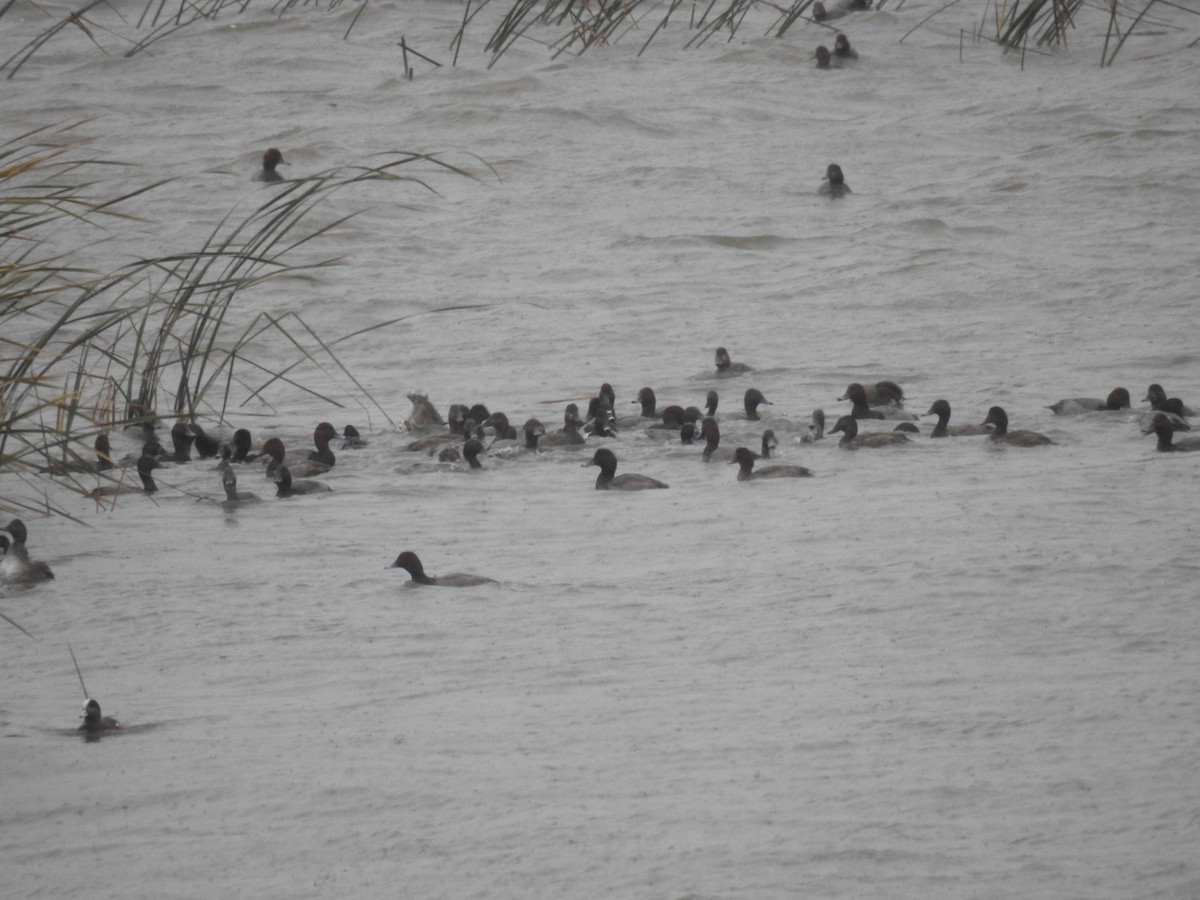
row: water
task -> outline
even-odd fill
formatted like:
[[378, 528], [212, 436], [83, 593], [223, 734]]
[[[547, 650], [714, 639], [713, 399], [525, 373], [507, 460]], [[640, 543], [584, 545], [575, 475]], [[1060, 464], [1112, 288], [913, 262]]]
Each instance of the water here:
[[[637, 39], [572, 60], [520, 43], [488, 71], [481, 24], [455, 67], [400, 74], [398, 39], [444, 62], [463, 8], [446, 2], [371, 5], [344, 42], [354, 9], [259, 11], [192, 26], [133, 59], [105, 58], [72, 28], [25, 67], [0, 98], [7, 133], [70, 121], [88, 153], [138, 164], [104, 174], [112, 194], [167, 176], [175, 181], [131, 204], [147, 221], [110, 227], [93, 260], [194, 249], [231, 208], [247, 214], [269, 189], [248, 180], [266, 146], [280, 146], [295, 177], [398, 149], [439, 153], [478, 180], [422, 169], [437, 195], [408, 184], [343, 192], [320, 215], [361, 212], [310, 251], [344, 265], [246, 291], [237, 314], [294, 312], [327, 339], [402, 315], [410, 318], [339, 345], [339, 357], [362, 383], [302, 365], [296, 377], [345, 404], [339, 410], [282, 385], [208, 430], [279, 434], [299, 448], [320, 418], [370, 431], [367, 450], [340, 453], [328, 496], [228, 510], [177, 492], [220, 493], [208, 464], [162, 472], [157, 502], [128, 497], [110, 513], [65, 496], [83, 523], [28, 517], [31, 549], [55, 568], [55, 582], [0, 595], [0, 608], [40, 638], [2, 631], [0, 860], [10, 896], [697, 897], [1193, 897], [1200, 893], [1195, 458], [1156, 454], [1129, 414], [1054, 419], [1046, 404], [1127, 386], [1137, 402], [1152, 381], [1195, 404], [1200, 382], [1192, 323], [1200, 187], [1193, 176], [1200, 77], [1187, 30], [1131, 39], [1115, 68], [1096, 68], [1103, 22], [1082, 23], [1067, 54], [1021, 60], [959, 39], [980, 11], [947, 12], [900, 44], [897, 39], [936, 7], [925, 2], [842, 21], [863, 58], [853, 70], [816, 72], [810, 54], [829, 35], [799, 25], [780, 41], [746, 24], [735, 40], [687, 52], [678, 26], [637, 59]], [[446, 472], [403, 451], [407, 391], [426, 390], [438, 406], [475, 401], [556, 427], [565, 398], [589, 395], [607, 380], [627, 405], [645, 383], [665, 402], [700, 403], [710, 386], [721, 392], [722, 446], [757, 445], [761, 427], [738, 419], [741, 393], [759, 386], [784, 460], [812, 467], [815, 479], [739, 485], [731, 467], [632, 429], [614, 443], [622, 468], [667, 480], [670, 490], [625, 496], [594, 492], [586, 451]], [[1023, 452], [965, 438], [855, 454], [795, 441], [814, 406], [836, 415], [847, 382], [900, 381], [918, 412], [946, 396], [958, 421], [980, 421], [993, 403], [1057, 445]], [[418, 550], [430, 571], [487, 573], [499, 586], [455, 591], [409, 589], [389, 563], [404, 548]], [[88, 745], [71, 733], [81, 693], [66, 642], [72, 642], [90, 692], [134, 732]], [[5, 56], [46, 25], [30, 6], [6, 12]], [[855, 193], [837, 204], [815, 195], [827, 163], [840, 162]], [[716, 345], [757, 369], [737, 379], [711, 376]], [[293, 348], [269, 341], [260, 350], [267, 366], [293, 361]], [[244, 472], [239, 487], [269, 496], [270, 484]], [[3, 477], [6, 497], [29, 491]]]

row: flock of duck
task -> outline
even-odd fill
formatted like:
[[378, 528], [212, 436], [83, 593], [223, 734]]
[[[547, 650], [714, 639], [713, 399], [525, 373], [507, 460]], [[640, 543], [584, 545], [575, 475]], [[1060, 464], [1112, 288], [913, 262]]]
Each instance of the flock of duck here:
[[[792, 433], [792, 442], [806, 446], [839, 434], [838, 447], [848, 451], [900, 447], [921, 436], [920, 419], [935, 419], [926, 436], [932, 439], [977, 435], [1005, 447], [1035, 447], [1054, 443], [1046, 434], [1011, 428], [1005, 409], [993, 405], [981, 423], [951, 424], [951, 405], [938, 398], [922, 416], [906, 410], [903, 387], [890, 380], [871, 384], [851, 383], [839, 399], [851, 405], [827, 432], [825, 410], [816, 408], [802, 427], [777, 416], [763, 420], [762, 407], [773, 405], [757, 387], [744, 390], [740, 412], [718, 419], [719, 394], [708, 390], [704, 406], [659, 405], [653, 388], [643, 387], [632, 402], [640, 408], [635, 415], [618, 415], [616, 392], [606, 382], [582, 411], [578, 402], [567, 402], [561, 427], [550, 431], [534, 416], [517, 430], [504, 412], [491, 411], [483, 404], [452, 404], [445, 419], [425, 394], [409, 393], [413, 411], [405, 422], [407, 438], [401, 450], [416, 466], [429, 465], [470, 471], [523, 458], [592, 450], [583, 466], [599, 468], [593, 487], [609, 492], [668, 489], [662, 480], [636, 473], [617, 474], [619, 460], [608, 439], [640, 434], [695, 454], [702, 462], [725, 461], [737, 465], [738, 482], [812, 476], [806, 466], [769, 462], [779, 443], [775, 429]], [[95, 462], [78, 459], [44, 469], [50, 475], [97, 474], [109, 481], [87, 493], [97, 503], [114, 502], [120, 495], [157, 493], [156, 470], [188, 464], [195, 458], [214, 461], [225, 499], [192, 495], [231, 507], [262, 502], [261, 496], [238, 488], [238, 473], [256, 465], [274, 486], [276, 498], [296, 498], [333, 490], [320, 476], [336, 467], [335, 439], [343, 451], [363, 449], [367, 443], [351, 424], [339, 430], [323, 421], [313, 431], [314, 449], [289, 453], [282, 439], [274, 436], [256, 447], [249, 430], [239, 428], [227, 442], [208, 435], [198, 424], [179, 421], [170, 428], [171, 451], [158, 442], [152, 416], [144, 416], [133, 434], [144, 440], [138, 458], [114, 459], [109, 435], [101, 433], [95, 440]], [[1151, 409], [1137, 417], [1144, 434], [1155, 434], [1158, 452], [1200, 451], [1200, 438], [1175, 439], [1176, 432], [1189, 430], [1194, 410], [1153, 383], [1143, 400]], [[0, 584], [31, 584], [55, 578], [48, 563], [30, 556], [26, 523], [14, 518], [0, 533]], [[390, 566], [408, 572], [411, 586], [465, 587], [490, 583], [493, 579], [462, 573], [431, 576], [415, 552], [405, 549]], [[1117, 387], [1104, 398], [1068, 398], [1047, 407], [1058, 416], [1101, 414], [1132, 409], [1130, 391]], [[81, 729], [90, 736], [121, 727], [115, 720], [102, 716], [97, 701], [87, 697]], [[732, 360], [723, 346], [715, 351], [716, 377], [749, 375], [753, 367]], [[721, 444], [721, 420], [735, 429], [740, 444], [732, 448]], [[137, 486], [122, 476], [132, 465], [141, 483]], [[891, 425], [891, 430], [859, 427], [871, 423]]]

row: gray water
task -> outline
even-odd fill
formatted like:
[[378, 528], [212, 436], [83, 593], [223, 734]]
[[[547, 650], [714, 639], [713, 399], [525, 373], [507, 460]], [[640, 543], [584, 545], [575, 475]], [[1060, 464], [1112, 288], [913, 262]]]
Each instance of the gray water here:
[[[897, 39], [941, 4], [921, 2], [841, 20], [862, 58], [855, 67], [819, 73], [810, 56], [832, 33], [800, 23], [781, 40], [750, 19], [733, 40], [684, 51], [683, 17], [637, 59], [638, 38], [555, 61], [543, 45], [521, 42], [487, 70], [481, 23], [454, 68], [418, 64], [411, 82], [400, 74], [399, 39], [448, 64], [458, 3], [373, 3], [343, 41], [356, 9], [259, 11], [192, 26], [127, 60], [114, 37], [94, 29], [109, 58], [75, 28], [47, 46], [0, 94], [6, 136], [68, 122], [80, 152], [137, 164], [103, 173], [112, 195], [166, 176], [173, 182], [130, 203], [144, 221], [111, 224], [86, 258], [108, 264], [197, 247], [230, 209], [246, 215], [273, 189], [249, 180], [265, 147], [280, 146], [295, 178], [397, 149], [440, 154], [476, 180], [420, 169], [437, 194], [406, 183], [342, 191], [316, 217], [361, 212], [305, 253], [345, 257], [342, 265], [245, 291], [234, 313], [294, 313], [327, 339], [408, 315], [337, 348], [361, 389], [331, 365], [295, 371], [342, 406], [281, 385], [205, 428], [224, 435], [243, 425], [300, 449], [318, 420], [357, 424], [371, 445], [340, 453], [326, 496], [229, 508], [193, 497], [221, 493], [209, 462], [162, 471], [158, 498], [126, 497], [111, 511], [47, 485], [82, 522], [27, 516], [32, 553], [54, 567], [53, 583], [0, 589], [0, 609], [39, 638], [0, 629], [0, 861], [6, 897], [905, 897], [1200, 897], [1200, 796], [1195, 499], [1200, 457], [1158, 454], [1135, 422], [1151, 381], [1197, 406], [1194, 303], [1200, 223], [1200, 76], [1190, 15], [1129, 41], [1114, 68], [1096, 67], [1105, 19], [1089, 12], [1062, 53], [1021, 58], [958, 39], [981, 9], [949, 10], [902, 42]], [[733, 467], [634, 428], [611, 442], [622, 468], [666, 480], [669, 490], [621, 495], [594, 491], [589, 448], [456, 472], [404, 451], [408, 391], [425, 391], [442, 410], [465, 400], [557, 427], [565, 398], [587, 397], [609, 381], [625, 413], [641, 385], [685, 406], [718, 389], [723, 446], [756, 446], [764, 424], [780, 433], [780, 459], [812, 468], [815, 478], [740, 484]], [[944, 396], [960, 422], [980, 422], [992, 404], [1056, 444], [1023, 451], [971, 437], [853, 453], [797, 441], [813, 407], [837, 416], [847, 382], [899, 381], [917, 413]], [[499, 584], [462, 590], [412, 589], [389, 564], [401, 549], [416, 549], [430, 571], [486, 573]], [[87, 744], [73, 732], [82, 693], [66, 644], [72, 643], [89, 691], [128, 732]], [[1045, 407], [1061, 397], [1104, 396], [1120, 384], [1134, 394], [1134, 411], [1058, 419]], [[22, 4], [1, 19], [5, 57], [49, 21]], [[833, 203], [816, 192], [828, 162], [841, 163], [854, 194]], [[739, 418], [740, 396], [755, 385], [773, 402], [760, 425]], [[711, 361], [719, 344], [756, 371], [718, 380]], [[294, 362], [298, 352], [277, 339], [258, 348], [267, 367]], [[269, 499], [272, 486], [251, 469], [238, 484]], [[31, 488], [2, 475], [2, 494], [27, 500]]]

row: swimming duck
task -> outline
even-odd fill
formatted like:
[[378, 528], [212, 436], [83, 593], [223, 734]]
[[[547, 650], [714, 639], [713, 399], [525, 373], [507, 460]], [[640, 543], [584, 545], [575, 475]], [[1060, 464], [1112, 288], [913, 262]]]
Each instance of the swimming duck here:
[[494, 455], [504, 459], [514, 459], [519, 457], [539, 453], [539, 440], [545, 433], [545, 429], [542, 423], [535, 418], [529, 418], [523, 426], [524, 442], [521, 446], [511, 446], [503, 448]]
[[851, 189], [845, 182], [844, 173], [838, 164], [831, 164], [827, 167], [827, 171], [819, 190], [820, 194], [836, 199], [852, 193]]
[[[409, 430], [425, 430], [446, 424], [440, 414], [430, 401], [426, 395], [413, 392], [406, 395], [412, 405], [412, 411], [410, 415], [405, 421], [405, 427]], [[476, 418], [477, 423], [484, 419]]]
[[584, 423], [579, 414], [578, 406], [574, 403], [570, 403], [564, 410], [564, 426], [560, 429], [543, 435], [539, 442], [541, 447], [577, 447], [585, 443], [585, 439], [579, 430]]
[[859, 57], [858, 53], [851, 47], [846, 35], [839, 32], [835, 38], [835, 45], [833, 55], [840, 60], [857, 60]]
[[344, 450], [351, 449], [365, 449], [368, 445], [368, 441], [362, 438], [359, 432], [355, 426], [348, 424], [343, 427], [342, 434], [343, 442], [340, 448]]
[[489, 449], [493, 448], [499, 441], [517, 441], [518, 433], [515, 427], [511, 425], [505, 413], [501, 412], [496, 412], [491, 414], [487, 420], [482, 423], [483, 428], [492, 428], [494, 432], [494, 437], [489, 445]]
[[907, 434], [900, 432], [877, 432], [862, 434], [858, 433], [857, 420], [851, 415], [841, 416], [829, 433], [842, 433], [843, 437], [839, 440], [839, 446], [845, 449], [852, 449], [895, 446], [910, 443]]
[[192, 434], [194, 447], [201, 460], [214, 458], [218, 455], [221, 444], [220, 439], [208, 436], [202, 427], [192, 422], [188, 427]]
[[951, 415], [951, 406], [944, 398], [935, 401], [925, 415], [937, 415], [938, 421], [929, 435], [934, 438], [950, 436], [966, 436], [990, 434], [992, 430], [990, 426], [971, 424], [949, 426], [948, 422]]
[[982, 424], [995, 426], [989, 440], [999, 443], [1024, 447], [1052, 444], [1052, 440], [1048, 437], [1039, 433], [1025, 430], [1008, 431], [1008, 418], [1004, 409], [995, 405], [989, 409], [987, 416]]
[[719, 447], [720, 441], [720, 429], [715, 419], [709, 417], [704, 419], [701, 425], [700, 438], [706, 442], [702, 455], [702, 461], [707, 462], [714, 460], [732, 461], [734, 457], [734, 450], [727, 448], [723, 449]]
[[93, 447], [96, 457], [96, 462], [91, 462], [80, 459], [75, 453], [64, 448], [64, 452], [69, 452], [73, 458], [72, 462], [63, 461], [50, 464], [40, 470], [43, 474], [60, 475], [79, 473], [95, 473], [107, 471], [115, 467], [111, 455], [111, 446], [109, 437], [107, 433], [102, 432], [96, 436]]
[[158, 463], [153, 456], [144, 454], [137, 460], [136, 471], [141, 483], [140, 487], [131, 483], [124, 482], [99, 486], [90, 492], [89, 496], [96, 500], [112, 497], [123, 494], [142, 493], [149, 495], [156, 493], [158, 489], [152, 473], [154, 469], [159, 468]]
[[275, 474], [274, 479], [276, 486], [276, 497], [280, 498], [326, 492], [333, 490], [328, 484], [312, 480], [303, 480], [293, 481], [289, 466], [281, 465]]
[[753, 371], [753, 368], [748, 364], [732, 361], [726, 347], [717, 347], [715, 353], [715, 362], [717, 374], [726, 376], [742, 374]]
[[826, 70], [832, 68], [831, 64], [832, 58], [831, 54], [827, 47], [820, 45], [815, 50], [814, 55], [816, 62], [816, 68]]
[[777, 447], [778, 443], [773, 429], [766, 429], [763, 433], [761, 441], [761, 449], [760, 458], [769, 460], [772, 448]]
[[287, 164], [282, 155], [281, 151], [276, 148], [269, 148], [264, 153], [262, 159], [262, 167], [255, 176], [255, 180], [268, 183], [279, 182], [283, 180], [283, 176], [275, 170], [278, 165]]
[[825, 432], [825, 414], [823, 410], [818, 408], [813, 411], [807, 433], [801, 436], [800, 443], [811, 443], [823, 439]]
[[747, 419], [754, 421], [759, 420], [758, 407], [763, 404], [772, 405], [771, 401], [767, 400], [760, 390], [756, 388], [749, 388], [744, 395], [744, 408]]
[[1093, 398], [1076, 398], [1062, 399], [1047, 407], [1057, 415], [1072, 415], [1096, 411], [1113, 411], [1131, 408], [1131, 398], [1127, 389], [1119, 387], [1112, 390], [1105, 399]]
[[704, 414], [709, 417], [715, 417], [719, 403], [719, 396], [717, 390], [708, 390], [706, 396]]
[[90, 735], [97, 735], [111, 731], [120, 730], [121, 726], [115, 718], [102, 716], [100, 706], [96, 700], [89, 698], [85, 703], [79, 717], [85, 720], [77, 729]]
[[1178, 429], [1175, 422], [1167, 414], [1159, 413], [1155, 415], [1151, 428], [1142, 431], [1145, 435], [1154, 432], [1157, 436], [1157, 450], [1163, 452], [1181, 452], [1200, 451], [1200, 438], [1191, 438], [1179, 441], [1173, 441], [1174, 432]]
[[734, 461], [739, 465], [737, 481], [745, 481], [766, 478], [791, 477], [807, 477], [812, 475], [811, 471], [804, 467], [795, 465], [770, 465], [754, 471], [756, 455], [746, 447], [737, 447], [735, 453]]
[[1186, 406], [1180, 398], [1169, 398], [1161, 385], [1156, 383], [1149, 386], [1144, 402], [1150, 402], [1153, 410], [1172, 414], [1182, 417], [1194, 416], [1195, 412]]
[[27, 529], [22, 520], [14, 519], [5, 527], [8, 537], [4, 538], [6, 545], [0, 559], [0, 578], [10, 582], [27, 583], [54, 579], [54, 575], [47, 563], [41, 560], [31, 559], [26, 546], [27, 536]]
[[630, 491], [648, 489], [668, 488], [667, 484], [644, 475], [636, 474], [623, 474], [615, 477], [617, 459], [614, 453], [605, 447], [595, 451], [592, 461], [585, 463], [584, 467], [596, 466], [601, 469], [595, 483], [596, 490], [611, 490]]
[[237, 479], [236, 474], [232, 468], [227, 468], [222, 471], [222, 484], [227, 503], [237, 503], [260, 502], [261, 498], [256, 494], [249, 492], [239, 492], [237, 488]]
[[462, 587], [475, 586], [492, 583], [496, 583], [494, 579], [476, 575], [457, 573], [435, 577], [427, 575], [418, 556], [413, 551], [403, 551], [389, 568], [400, 568], [406, 570], [410, 575], [412, 584], [419, 585], [453, 587]]
[[172, 427], [171, 436], [174, 451], [170, 458], [172, 462], [180, 464], [189, 462], [191, 458], [191, 446], [196, 436], [188, 424], [179, 419]]
[[[911, 421], [918, 418], [915, 414], [905, 411], [896, 404], [902, 400], [902, 391], [897, 400], [897, 395], [889, 390], [881, 391], [880, 385], [890, 385], [889, 381], [873, 385], [870, 393], [865, 386], [859, 383], [851, 383], [839, 400], [850, 400], [852, 404], [851, 415], [857, 419], [883, 419]], [[872, 405], [871, 396], [876, 398], [876, 404]]]

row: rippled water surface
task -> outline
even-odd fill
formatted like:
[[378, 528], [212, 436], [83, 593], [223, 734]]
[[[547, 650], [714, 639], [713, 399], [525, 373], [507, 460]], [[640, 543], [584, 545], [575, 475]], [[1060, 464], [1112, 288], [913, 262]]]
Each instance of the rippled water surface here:
[[[950, 11], [898, 42], [941, 3], [918, 2], [840, 20], [862, 57], [854, 67], [819, 73], [810, 55], [832, 33], [800, 22], [783, 38], [765, 37], [771, 16], [685, 51], [687, 11], [638, 58], [641, 36], [573, 58], [526, 40], [489, 69], [481, 48], [502, 9], [486, 9], [451, 68], [460, 4], [393, 1], [358, 9], [253, 9], [191, 26], [128, 59], [112, 34], [67, 29], [0, 92], [5, 136], [72, 122], [76, 152], [135, 164], [102, 172], [105, 195], [173, 178], [127, 205], [141, 220], [110, 225], [83, 253], [96, 266], [198, 248], [225, 215], [246, 216], [273, 189], [250, 181], [265, 147], [280, 146], [296, 178], [401, 150], [433, 153], [474, 176], [414, 167], [435, 193], [410, 182], [347, 188], [314, 213], [314, 226], [357, 211], [295, 259], [342, 258], [340, 265], [246, 289], [232, 315], [294, 313], [327, 341], [403, 317], [337, 345], [338, 366], [299, 366], [296, 380], [341, 405], [284, 385], [204, 426], [221, 435], [243, 426], [302, 448], [317, 420], [357, 424], [371, 444], [339, 453], [328, 495], [225, 509], [211, 463], [162, 470], [157, 500], [129, 496], [110, 511], [46, 485], [81, 521], [27, 516], [31, 549], [58, 577], [30, 590], [0, 587], [0, 609], [39, 638], [0, 629], [0, 865], [8, 897], [904, 897], [1189, 898], [1200, 895], [1200, 669], [1196, 507], [1200, 454], [1158, 455], [1135, 421], [1151, 381], [1200, 406], [1195, 310], [1200, 222], [1200, 75], [1190, 15], [1128, 42], [1114, 68], [1096, 67], [1105, 20], [1093, 12], [1070, 37], [1070, 52], [1024, 59], [958, 38], [981, 10]], [[765, 425], [779, 433], [781, 461], [809, 466], [815, 478], [737, 483], [734, 468], [633, 426], [611, 442], [624, 470], [659, 477], [670, 489], [629, 495], [594, 491], [589, 447], [458, 471], [404, 450], [408, 391], [425, 391], [440, 408], [473, 401], [557, 428], [565, 401], [592, 395], [611, 382], [623, 415], [644, 384], [665, 403], [698, 404], [716, 388], [723, 447], [756, 446]], [[917, 413], [944, 396], [964, 423], [1001, 404], [1015, 427], [1048, 433], [1053, 447], [996, 449], [980, 438], [933, 441], [854, 453], [798, 440], [814, 407], [836, 418], [848, 382], [899, 381]], [[499, 583], [461, 590], [413, 589], [389, 563], [408, 547], [434, 572], [477, 571]], [[66, 644], [72, 643], [89, 690], [130, 732], [87, 744], [74, 733], [81, 690]], [[1060, 397], [1103, 396], [1120, 384], [1133, 393], [1134, 411], [1056, 419], [1046, 407]], [[0, 18], [5, 58], [52, 21], [21, 2]], [[840, 163], [854, 194], [836, 203], [816, 194], [827, 164]], [[275, 369], [297, 360], [294, 345], [264, 339], [257, 360]], [[716, 379], [711, 359], [720, 344], [755, 372]], [[771, 401], [762, 423], [745, 421], [740, 396], [753, 385]], [[398, 42], [443, 62], [402, 78]], [[270, 498], [271, 483], [249, 468], [238, 485]], [[2, 494], [27, 501], [33, 488], [0, 473]]]

